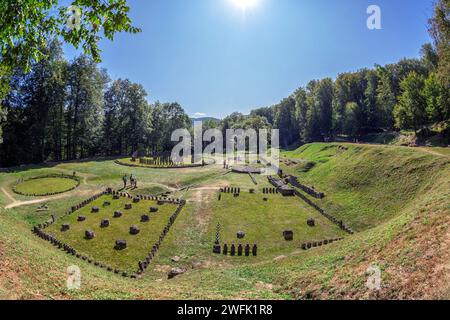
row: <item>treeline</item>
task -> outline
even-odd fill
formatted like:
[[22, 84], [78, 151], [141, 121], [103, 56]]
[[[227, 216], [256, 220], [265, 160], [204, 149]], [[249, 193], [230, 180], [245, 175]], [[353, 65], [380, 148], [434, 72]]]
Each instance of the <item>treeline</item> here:
[[299, 88], [290, 96], [275, 106], [253, 110], [249, 116], [236, 113], [223, 120], [222, 127], [258, 127], [266, 125], [280, 130], [281, 145], [286, 147], [292, 144], [299, 144], [317, 141], [333, 140], [337, 135], [346, 135], [354, 138], [370, 133], [385, 130], [414, 130], [416, 133], [422, 129], [427, 129], [438, 124], [446, 131], [450, 142], [450, 22], [450, 0], [439, 0], [435, 8], [435, 15], [430, 21], [430, 33], [434, 40], [434, 44], [426, 44], [422, 47], [420, 59], [404, 59], [396, 63], [383, 66], [377, 65], [372, 69], [363, 69], [356, 72], [340, 74], [334, 81], [330, 78], [311, 81], [304, 87]]
[[32, 66], [31, 72], [25, 74], [18, 69], [14, 74], [11, 81], [11, 91], [3, 102], [6, 112], [3, 128], [3, 142], [0, 146], [0, 165], [5, 166], [50, 161], [73, 160], [97, 156], [113, 156], [127, 154], [136, 151], [148, 153], [170, 149], [172, 145], [170, 139], [172, 130], [180, 128], [189, 128], [191, 124], [189, 117], [178, 103], [156, 103], [152, 105], [147, 102], [147, 93], [141, 85], [124, 80], [111, 81], [106, 71], [102, 69], [91, 59], [81, 56], [69, 62], [64, 59], [60, 42], [52, 41], [47, 49], [47, 58]]
[[284, 147], [294, 144], [332, 140], [338, 135], [356, 137], [385, 130], [403, 129], [416, 131], [434, 124], [450, 121], [450, 92], [438, 75], [439, 57], [432, 44], [425, 44], [422, 49], [422, 57], [418, 59], [403, 59], [397, 63], [384, 66], [377, 66], [373, 69], [363, 69], [356, 72], [339, 74], [335, 81], [330, 78], [310, 81], [305, 87], [299, 88], [290, 96], [274, 106], [253, 110], [248, 117], [236, 112], [222, 121], [222, 127], [251, 127], [256, 129], [262, 127], [272, 127], [280, 130], [280, 143]]

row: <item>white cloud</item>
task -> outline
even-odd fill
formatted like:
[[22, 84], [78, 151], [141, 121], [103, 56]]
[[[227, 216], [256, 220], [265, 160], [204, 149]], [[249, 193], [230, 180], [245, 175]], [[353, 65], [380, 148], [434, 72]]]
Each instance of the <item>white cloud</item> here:
[[206, 113], [202, 113], [198, 112], [196, 114], [195, 112], [193, 116], [196, 118], [205, 117], [206, 115]]

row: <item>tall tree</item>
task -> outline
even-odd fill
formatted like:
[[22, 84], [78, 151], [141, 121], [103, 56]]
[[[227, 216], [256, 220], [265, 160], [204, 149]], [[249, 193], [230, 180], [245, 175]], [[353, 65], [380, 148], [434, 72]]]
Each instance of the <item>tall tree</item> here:
[[448, 92], [442, 85], [439, 81], [436, 73], [432, 72], [429, 76], [425, 81], [424, 92], [423, 92], [426, 103], [427, 112], [429, 120], [432, 123], [444, 121], [450, 118], [450, 106], [446, 103]]
[[306, 142], [304, 140], [306, 131], [307, 123], [308, 107], [309, 109], [307, 92], [304, 88], [300, 88], [295, 91], [294, 95], [295, 105], [295, 109], [296, 115], [295, 113], [296, 120], [298, 124], [298, 134], [300, 142], [302, 143]]
[[424, 81], [423, 77], [415, 72], [411, 72], [401, 83], [401, 87], [402, 93], [399, 99], [399, 103], [395, 107], [394, 113], [397, 127], [407, 129], [413, 129], [417, 132], [427, 121], [426, 108], [426, 102], [423, 95]]
[[[86, 54], [96, 60], [100, 61], [100, 50], [97, 46], [103, 32], [103, 37], [113, 40], [115, 33], [123, 31], [133, 33], [140, 32], [138, 28], [133, 27], [129, 15], [129, 7], [126, 0], [111, 0], [107, 1], [87, 0], [75, 0], [71, 3], [75, 6], [70, 8], [59, 4], [59, 0], [1, 0], [0, 5], [0, 115], [4, 115], [2, 108], [4, 98], [10, 89], [9, 84], [15, 68], [21, 68], [26, 71], [30, 71], [32, 66], [47, 56], [46, 48], [48, 44], [48, 39], [59, 38], [73, 45], [77, 48], [81, 46]], [[0, 127], [2, 122], [0, 118]]]
[[450, 0], [439, 0], [436, 4], [434, 17], [430, 21], [430, 33], [433, 38], [439, 59], [437, 73], [438, 79], [445, 90], [444, 103], [448, 109], [450, 105], [450, 95], [448, 92], [450, 88]]
[[68, 69], [68, 109], [66, 114], [67, 120], [67, 134], [66, 155], [67, 159], [76, 159], [94, 155], [98, 150], [99, 142], [101, 139], [103, 116], [103, 93], [108, 79], [105, 71], [98, 69], [96, 62], [85, 56], [80, 56], [71, 63]]
[[296, 114], [296, 103], [293, 97], [289, 97], [281, 101], [275, 108], [274, 127], [280, 130], [280, 142], [282, 147], [287, 147], [291, 144], [299, 139], [299, 129], [297, 120], [295, 116]]

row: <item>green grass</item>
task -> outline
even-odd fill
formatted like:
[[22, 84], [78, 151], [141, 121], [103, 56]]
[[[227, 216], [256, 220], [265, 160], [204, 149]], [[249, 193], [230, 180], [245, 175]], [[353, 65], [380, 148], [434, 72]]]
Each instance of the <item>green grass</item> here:
[[[155, 201], [142, 200], [138, 203], [133, 203], [130, 210], [124, 210], [125, 203], [131, 203], [129, 198], [121, 198], [115, 201], [111, 195], [101, 197], [85, 207], [68, 216], [61, 218], [45, 231], [58, 239], [72, 246], [80, 253], [88, 256], [98, 261], [118, 269], [133, 272], [138, 269], [138, 262], [143, 260], [159, 238], [170, 217], [176, 209], [178, 205], [166, 204], [158, 206]], [[116, 240], [127, 240], [127, 249], [120, 251], [114, 249]], [[138, 235], [130, 235], [129, 228], [134, 225], [138, 226], [141, 230]], [[95, 232], [95, 238], [91, 240], [84, 239], [86, 229]], [[100, 228], [101, 219], [110, 219], [110, 226], [106, 228]], [[61, 232], [62, 223], [70, 223], [70, 231]], [[150, 222], [140, 222], [141, 215], [146, 214], [150, 216]], [[113, 213], [117, 210], [121, 211], [123, 216], [119, 218], [113, 218]], [[87, 221], [81, 222], [77, 221], [79, 214], [87, 217]], [[90, 211], [93, 206], [100, 207], [100, 213], [94, 213]], [[158, 213], [149, 213], [150, 206], [159, 208]], [[111, 201], [111, 206], [103, 207], [104, 201]]]
[[15, 187], [15, 191], [21, 194], [28, 195], [34, 195], [39, 196], [43, 195], [50, 194], [62, 193], [70, 190], [76, 187], [78, 183], [76, 180], [68, 178], [56, 177], [44, 177], [42, 178], [32, 179], [28, 180], [18, 183]]
[[[319, 205], [335, 216], [344, 220], [356, 231], [368, 229], [388, 220], [399, 213], [414, 198], [427, 192], [443, 169], [450, 164], [450, 159], [443, 157], [437, 157], [427, 152], [422, 152], [409, 148], [353, 145], [347, 144], [316, 144], [305, 146], [293, 152], [296, 156], [319, 164], [306, 173], [292, 172], [292, 168], [282, 166], [285, 172], [297, 175], [303, 183], [314, 186], [319, 190], [325, 192], [326, 196], [324, 200], [313, 200]], [[293, 153], [285, 153], [289, 156]]]
[[[5, 210], [11, 200], [0, 191], [0, 297], [18, 299], [271, 299], [338, 299], [449, 298], [442, 276], [448, 251], [445, 246], [450, 224], [450, 165], [446, 149], [410, 148], [345, 144], [312, 144], [281, 154], [290, 159], [316, 164], [304, 173], [299, 166], [282, 166], [285, 171], [299, 176], [300, 181], [327, 193], [324, 200], [311, 199], [332, 214], [344, 219], [357, 233], [331, 245], [306, 251], [299, 250], [298, 246], [303, 238], [317, 238], [338, 232], [333, 224], [321, 223], [321, 216], [315, 217], [320, 223], [314, 234], [300, 228], [305, 218], [317, 214], [295, 197], [286, 202], [273, 195], [268, 204], [258, 201], [261, 194], [251, 195], [244, 191], [238, 200], [225, 195], [221, 204], [217, 199], [217, 186], [231, 186], [258, 190], [269, 185], [266, 177], [255, 175], [258, 185], [254, 185], [249, 176], [229, 173], [220, 166], [173, 170], [123, 167], [111, 161], [91, 161], [16, 168], [10, 172], [0, 172], [0, 186], [9, 192], [14, 181], [57, 172], [70, 174], [74, 171], [86, 181], [76, 191], [48, 201], [50, 212], [36, 212], [37, 203]], [[157, 255], [143, 277], [136, 281], [119, 277], [56, 249], [49, 243], [38, 238], [30, 232], [31, 226], [44, 221], [52, 214], [60, 216], [70, 207], [105, 187], [121, 187], [123, 174], [137, 176], [139, 183], [136, 193], [158, 193], [162, 190], [192, 185], [191, 189], [172, 193], [187, 200], [187, 204], [164, 241]], [[211, 254], [216, 222], [222, 223], [224, 241], [237, 241], [235, 231], [251, 226], [243, 243], [259, 241], [259, 257], [227, 257]], [[375, 293], [365, 289], [366, 268], [373, 263], [382, 267], [383, 290]], [[82, 271], [82, 288], [78, 291], [68, 291], [65, 286], [67, 266], [78, 265]], [[187, 274], [167, 281], [167, 269], [181, 266], [187, 268]], [[287, 227], [295, 231], [295, 241], [287, 244], [281, 237], [281, 230]], [[137, 259], [129, 264], [133, 272], [142, 254], [136, 253]], [[113, 250], [115, 236], [107, 241], [107, 250]], [[192, 262], [202, 262], [202, 268], [191, 268]], [[144, 256], [152, 246], [142, 243]], [[102, 212], [95, 216], [95, 226], [100, 223]], [[140, 210], [132, 221], [139, 225]], [[182, 258], [178, 263], [171, 260], [175, 254]], [[54, 231], [58, 233], [62, 220], [58, 220]], [[31, 199], [13, 194], [18, 201]], [[119, 233], [127, 234], [130, 222]], [[94, 252], [85, 252], [104, 263]], [[105, 250], [105, 259], [112, 255]], [[283, 254], [285, 259], [273, 259]], [[287, 226], [285, 219], [292, 222]]]
[[[284, 197], [278, 194], [263, 194], [260, 189], [257, 193], [242, 192], [240, 196], [235, 199], [232, 194], [223, 193], [220, 201], [216, 199], [213, 209], [213, 216], [209, 230], [214, 231], [217, 223], [221, 224], [221, 244], [257, 244], [259, 249], [259, 255], [261, 259], [266, 259], [289, 253], [300, 248], [300, 244], [307, 241], [328, 239], [345, 235], [338, 227], [303, 203], [298, 197]], [[294, 230], [294, 241], [285, 241], [282, 234], [286, 230]], [[316, 222], [316, 227], [309, 227], [306, 221], [310, 218], [314, 218]], [[237, 231], [242, 231], [246, 233], [245, 238], [241, 240], [237, 239]], [[215, 238], [215, 231], [211, 236], [211, 247]], [[262, 198], [268, 198], [267, 202]], [[243, 257], [236, 257], [237, 260]]]

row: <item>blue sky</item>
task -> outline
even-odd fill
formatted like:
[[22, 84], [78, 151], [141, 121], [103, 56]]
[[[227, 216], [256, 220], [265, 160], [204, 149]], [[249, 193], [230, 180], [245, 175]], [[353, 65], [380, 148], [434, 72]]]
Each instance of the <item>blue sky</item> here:
[[[112, 78], [128, 78], [143, 85], [149, 94], [149, 101], [179, 102], [191, 116], [197, 113], [209, 116], [222, 117], [234, 111], [248, 113], [252, 108], [272, 105], [313, 79], [336, 76], [340, 72], [353, 71], [364, 67], [395, 62], [404, 57], [417, 57], [422, 44], [430, 41], [427, 31], [427, 20], [432, 14], [432, 0], [257, 0], [258, 4], [245, 11], [233, 4], [233, 0], [130, 0], [131, 16], [135, 25], [143, 29], [142, 33], [137, 35], [119, 34], [113, 42], [105, 40], [100, 43], [103, 53], [102, 67], [107, 68]], [[382, 30], [368, 30], [366, 26], [366, 8], [372, 4], [380, 5], [382, 12]], [[74, 57], [78, 52], [66, 46], [65, 51], [68, 58]]]

